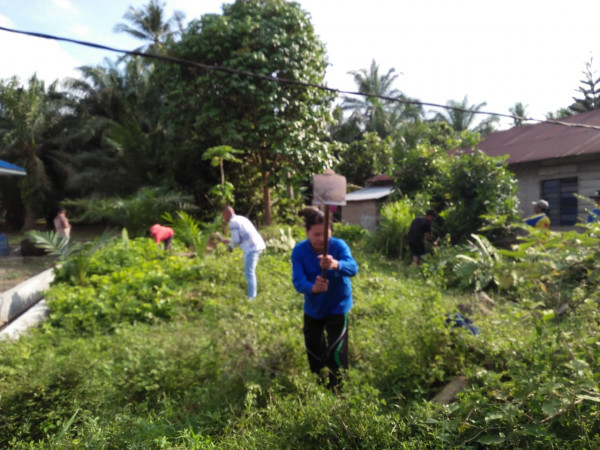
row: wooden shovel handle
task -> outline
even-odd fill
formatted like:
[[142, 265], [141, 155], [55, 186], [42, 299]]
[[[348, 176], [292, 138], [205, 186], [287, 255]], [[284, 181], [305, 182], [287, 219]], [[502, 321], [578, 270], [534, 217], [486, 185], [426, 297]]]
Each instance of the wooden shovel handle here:
[[[324, 214], [325, 212], [324, 223], [324, 236], [323, 257], [327, 256], [328, 252], [329, 235], [329, 221], [330, 209], [330, 205], [325, 205], [325, 209]], [[326, 278], [326, 269], [322, 269], [322, 278]]]

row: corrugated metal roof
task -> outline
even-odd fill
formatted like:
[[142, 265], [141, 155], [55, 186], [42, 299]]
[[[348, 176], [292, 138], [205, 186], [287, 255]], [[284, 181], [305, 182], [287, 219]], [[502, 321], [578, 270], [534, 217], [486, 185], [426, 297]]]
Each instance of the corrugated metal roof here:
[[[556, 124], [542, 123], [534, 125], [527, 125], [493, 133], [485, 137], [480, 144], [479, 148], [490, 156], [498, 156], [509, 155], [507, 162], [511, 164], [573, 156], [587, 155], [600, 153], [600, 130], [578, 127], [569, 127]], [[559, 120], [568, 123], [577, 123], [600, 126], [600, 110], [595, 110]]]
[[390, 186], [372, 186], [355, 191], [347, 194], [346, 197], [346, 202], [355, 201], [376, 200], [385, 197], [389, 195], [394, 191], [394, 187]]
[[0, 175], [26, 175], [25, 169], [21, 167], [7, 162], [2, 160], [0, 160]]

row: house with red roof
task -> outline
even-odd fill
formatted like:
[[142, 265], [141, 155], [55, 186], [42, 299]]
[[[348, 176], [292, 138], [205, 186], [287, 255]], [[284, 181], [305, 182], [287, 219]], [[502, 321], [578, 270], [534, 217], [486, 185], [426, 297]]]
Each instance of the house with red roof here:
[[526, 125], [493, 133], [482, 139], [479, 148], [489, 156], [499, 156], [508, 155], [506, 162], [510, 171], [514, 173], [518, 184], [518, 195], [522, 212], [525, 216], [532, 213], [532, 203], [542, 198], [550, 203], [549, 213], [553, 229], [572, 226], [579, 222], [585, 222], [587, 210], [593, 207], [593, 201], [580, 200], [573, 194], [578, 194], [587, 198], [600, 188], [600, 110], [596, 110], [560, 119], [561, 124], [545, 122], [533, 125]]

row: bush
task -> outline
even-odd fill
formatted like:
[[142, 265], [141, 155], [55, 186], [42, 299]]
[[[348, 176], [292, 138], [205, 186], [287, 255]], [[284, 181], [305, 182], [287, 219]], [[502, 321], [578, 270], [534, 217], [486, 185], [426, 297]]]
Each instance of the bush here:
[[[519, 219], [516, 192], [516, 180], [503, 163], [503, 159], [498, 157], [489, 157], [479, 150], [466, 153], [455, 152], [451, 154], [444, 150], [434, 147], [419, 145], [413, 149], [407, 150], [400, 159], [398, 173], [396, 177], [396, 196], [403, 196], [412, 200], [413, 204], [437, 211], [439, 216], [434, 223], [439, 229], [438, 236], [448, 235], [453, 245], [463, 243], [473, 234], [482, 234], [495, 243], [505, 239], [507, 230], [495, 220], [484, 219], [484, 215], [492, 218], [505, 217], [505, 221], [513, 222]], [[427, 204], [423, 205], [422, 198], [428, 198]], [[423, 214], [425, 210], [417, 210], [416, 214]]]
[[489, 228], [485, 230], [480, 230], [485, 223], [482, 215], [498, 216], [506, 216], [511, 221], [516, 221], [519, 217], [517, 209], [518, 201], [516, 197], [516, 181], [513, 176], [502, 162], [502, 158], [492, 158], [480, 151], [453, 156], [446, 171], [440, 181], [440, 190], [445, 193], [447, 200], [438, 208], [443, 209], [442, 216], [444, 220], [444, 232], [449, 235], [453, 244], [465, 242], [473, 234], [479, 233], [484, 235], [494, 242], [504, 237], [502, 228]]
[[392, 257], [404, 257], [408, 250], [406, 238], [410, 225], [415, 216], [413, 212], [413, 203], [408, 199], [403, 199], [395, 202], [387, 203], [381, 208], [379, 228], [372, 237], [373, 250]]
[[347, 224], [339, 222], [334, 224], [332, 234], [336, 237], [342, 239], [351, 245], [360, 243], [365, 241], [369, 236], [369, 232], [360, 225], [354, 224]]

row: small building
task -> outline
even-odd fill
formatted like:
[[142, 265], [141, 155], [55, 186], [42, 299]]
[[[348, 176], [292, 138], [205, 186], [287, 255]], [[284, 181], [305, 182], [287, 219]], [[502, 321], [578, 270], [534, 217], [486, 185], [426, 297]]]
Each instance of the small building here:
[[569, 229], [578, 222], [585, 221], [587, 210], [593, 207], [591, 201], [579, 201], [575, 194], [587, 197], [600, 189], [600, 109], [560, 119], [564, 125], [545, 122], [533, 125], [527, 125], [493, 133], [485, 137], [478, 147], [489, 156], [499, 156], [508, 155], [507, 164], [510, 171], [514, 173], [518, 184], [517, 195], [520, 201], [521, 212], [526, 216], [532, 214], [532, 202], [541, 199], [547, 200], [550, 205], [549, 215], [552, 223], [552, 229]]
[[389, 195], [394, 192], [393, 181], [391, 178], [385, 175], [380, 175], [366, 180], [367, 187], [361, 189], [347, 194], [346, 197], [346, 204], [342, 208], [342, 222], [349, 224], [357, 224], [370, 231], [376, 231], [379, 221], [379, 212], [382, 204]]

